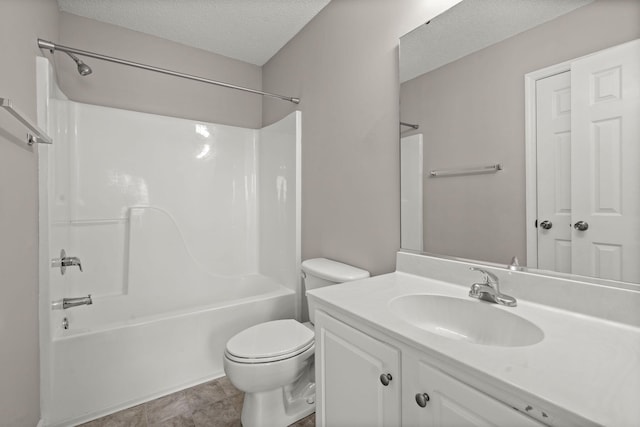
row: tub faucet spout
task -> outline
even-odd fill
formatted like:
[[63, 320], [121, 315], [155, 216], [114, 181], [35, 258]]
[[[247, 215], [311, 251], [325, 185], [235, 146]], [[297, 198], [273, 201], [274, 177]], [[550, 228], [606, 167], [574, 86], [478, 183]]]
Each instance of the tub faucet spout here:
[[91, 295], [86, 296], [88, 297], [67, 298], [63, 298], [63, 309], [66, 309], [82, 305], [90, 305], [92, 304], [92, 300]]

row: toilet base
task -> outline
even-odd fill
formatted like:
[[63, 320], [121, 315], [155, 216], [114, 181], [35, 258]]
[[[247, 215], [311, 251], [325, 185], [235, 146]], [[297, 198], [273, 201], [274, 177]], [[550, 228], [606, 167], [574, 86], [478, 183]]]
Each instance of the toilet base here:
[[285, 427], [315, 412], [315, 384], [308, 372], [293, 384], [270, 391], [251, 393], [245, 393], [241, 417], [242, 427]]

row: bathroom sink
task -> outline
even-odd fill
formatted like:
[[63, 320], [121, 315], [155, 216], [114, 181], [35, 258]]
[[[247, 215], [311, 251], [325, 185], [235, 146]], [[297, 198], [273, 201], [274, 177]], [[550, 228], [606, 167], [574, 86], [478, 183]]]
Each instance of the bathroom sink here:
[[482, 345], [508, 347], [528, 346], [540, 342], [544, 336], [543, 331], [533, 323], [515, 314], [509, 312], [510, 308], [504, 308], [497, 305], [474, 299], [469, 300], [441, 295], [424, 294], [402, 296], [394, 299], [389, 303], [391, 312], [403, 320], [424, 330], [455, 340], [460, 340]]

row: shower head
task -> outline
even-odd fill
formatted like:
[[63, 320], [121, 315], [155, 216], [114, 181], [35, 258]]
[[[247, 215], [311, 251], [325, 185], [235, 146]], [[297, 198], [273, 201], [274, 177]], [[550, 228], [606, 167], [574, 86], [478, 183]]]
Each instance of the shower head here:
[[68, 52], [64, 52], [68, 55], [76, 62], [78, 71], [80, 75], [85, 76], [86, 76], [92, 73], [92, 69], [76, 56]]

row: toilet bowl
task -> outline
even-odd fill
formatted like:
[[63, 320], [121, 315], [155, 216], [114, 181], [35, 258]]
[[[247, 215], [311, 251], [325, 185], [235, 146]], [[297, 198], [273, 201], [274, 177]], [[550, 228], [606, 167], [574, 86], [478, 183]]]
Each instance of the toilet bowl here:
[[[314, 338], [313, 326], [311, 322], [301, 323], [293, 319], [284, 319], [262, 323], [241, 331], [228, 341], [224, 355], [224, 368], [227, 376], [234, 386], [245, 393], [241, 419], [243, 427], [268, 427], [287, 426], [315, 411]], [[301, 264], [307, 290], [369, 277], [369, 272], [358, 268], [323, 258], [309, 259]], [[314, 313], [309, 313], [312, 322]]]

